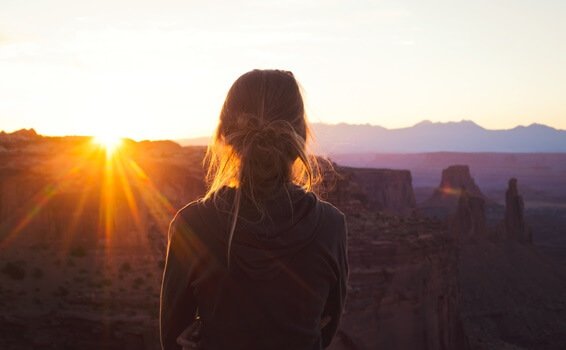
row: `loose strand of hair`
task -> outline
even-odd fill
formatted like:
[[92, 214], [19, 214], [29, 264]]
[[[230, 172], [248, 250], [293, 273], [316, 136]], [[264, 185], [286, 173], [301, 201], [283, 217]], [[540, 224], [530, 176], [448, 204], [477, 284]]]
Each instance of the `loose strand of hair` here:
[[226, 257], [227, 261], [227, 269], [230, 270], [231, 260], [231, 255], [232, 245], [239, 213], [241, 201], [241, 187], [238, 187], [235, 194], [232, 215], [232, 220], [228, 238]]

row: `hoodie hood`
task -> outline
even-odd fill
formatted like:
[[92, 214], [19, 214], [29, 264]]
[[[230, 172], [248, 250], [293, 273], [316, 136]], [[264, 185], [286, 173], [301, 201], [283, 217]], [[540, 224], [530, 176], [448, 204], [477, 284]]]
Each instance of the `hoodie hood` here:
[[[321, 206], [318, 199], [313, 193], [309, 192], [294, 184], [290, 184], [262, 202], [263, 216], [259, 215], [255, 206], [250, 200], [243, 197], [240, 206], [240, 212], [234, 233], [231, 252], [231, 265], [236, 266], [251, 278], [265, 280], [275, 278], [285, 267], [287, 261], [291, 259], [315, 238], [321, 214]], [[233, 203], [235, 189], [226, 189], [226, 203]], [[231, 224], [231, 215], [227, 215], [227, 222]], [[227, 238], [229, 230], [225, 233]]]

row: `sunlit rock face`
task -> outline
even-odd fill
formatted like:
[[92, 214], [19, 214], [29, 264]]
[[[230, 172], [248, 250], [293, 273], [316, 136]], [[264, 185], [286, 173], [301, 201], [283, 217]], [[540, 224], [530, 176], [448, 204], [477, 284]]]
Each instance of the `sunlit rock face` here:
[[[202, 196], [205, 191], [202, 168], [199, 163], [204, 153], [202, 148], [187, 150], [171, 142], [141, 143], [128, 142], [115, 156], [109, 158], [86, 139], [76, 140], [70, 148], [68, 140], [49, 139], [32, 142], [22, 141], [22, 149], [15, 149], [0, 155], [3, 165], [0, 170], [0, 237], [36, 239], [53, 243], [64, 241], [68, 245], [76, 241], [91, 244], [108, 242], [117, 247], [139, 248], [141, 244], [155, 243], [161, 246], [168, 225], [175, 212], [185, 204]], [[45, 152], [37, 152], [43, 144]]]
[[41, 136], [37, 134], [34, 129], [21, 129], [11, 133], [7, 133], [3, 131], [0, 131], [0, 144], [3, 144], [5, 146], [9, 144], [13, 144], [15, 145], [34, 140], [41, 138]]
[[356, 206], [362, 207], [372, 211], [404, 216], [410, 216], [415, 214], [416, 208], [415, 196], [413, 191], [411, 173], [407, 170], [376, 169], [366, 168], [354, 168], [337, 166], [335, 169], [337, 173], [337, 178], [330, 187], [330, 200], [342, 206], [347, 210], [357, 211]]
[[158, 348], [158, 331], [159, 292], [168, 225], [175, 212], [187, 203], [202, 196], [205, 191], [202, 166], [204, 148], [182, 148], [171, 142], [127, 142], [110, 157], [87, 138], [24, 138], [20, 140], [11, 137], [8, 143], [0, 143], [6, 150], [0, 156], [0, 349], [16, 349], [32, 347], [46, 348], [121, 349]]

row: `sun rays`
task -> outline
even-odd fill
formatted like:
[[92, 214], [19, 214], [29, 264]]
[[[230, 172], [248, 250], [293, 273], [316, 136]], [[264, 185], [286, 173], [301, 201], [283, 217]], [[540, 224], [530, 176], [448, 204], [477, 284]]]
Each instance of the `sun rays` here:
[[[62, 255], [75, 244], [96, 235], [94, 243], [104, 247], [105, 257], [108, 261], [113, 260], [109, 250], [127, 245], [131, 243], [143, 245], [143, 249], [154, 250], [150, 236], [161, 233], [165, 240], [168, 224], [175, 212], [175, 207], [163, 192], [162, 181], [157, 186], [153, 176], [160, 171], [158, 164], [142, 153], [132, 151], [136, 144], [126, 143], [115, 137], [96, 137], [83, 142], [77, 151], [66, 151], [62, 154], [47, 154], [42, 162], [54, 162], [46, 173], [44, 184], [30, 197], [23, 199], [23, 205], [18, 209], [12, 210], [8, 218], [2, 222], [0, 234], [0, 250], [5, 249], [14, 239], [35, 233], [49, 220], [61, 221], [61, 232], [49, 232], [51, 243], [59, 242], [58, 251]], [[65, 203], [64, 209], [57, 208], [58, 203]], [[51, 159], [57, 157], [62, 160], [59, 164]], [[60, 230], [46, 227], [45, 230]], [[21, 171], [27, 174], [27, 168]]]
[[114, 134], [110, 133], [101, 133], [101, 134], [94, 136], [92, 140], [94, 144], [95, 144], [101, 147], [105, 150], [107, 157], [113, 156], [116, 151], [122, 146], [123, 142], [123, 138]]

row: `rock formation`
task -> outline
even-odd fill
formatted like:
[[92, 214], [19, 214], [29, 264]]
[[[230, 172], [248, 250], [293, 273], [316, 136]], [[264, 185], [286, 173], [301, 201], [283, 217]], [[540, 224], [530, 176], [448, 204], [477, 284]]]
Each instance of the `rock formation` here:
[[355, 213], [358, 207], [390, 214], [405, 216], [409, 216], [415, 213], [416, 207], [416, 203], [412, 185], [411, 171], [405, 170], [377, 169], [363, 168], [355, 168], [336, 166], [335, 168], [339, 178], [330, 186], [328, 197], [331, 201], [348, 210], [352, 209]]
[[467, 349], [467, 343], [459, 316], [459, 290], [457, 280], [457, 251], [453, 239], [447, 233], [445, 226], [425, 219], [394, 217], [372, 213], [362, 209], [357, 216], [348, 216], [349, 234], [350, 288], [345, 312], [337, 338], [329, 349], [336, 350], [371, 349]]
[[530, 228], [526, 223], [524, 217], [524, 202], [522, 196], [518, 193], [517, 178], [511, 178], [508, 183], [508, 188], [506, 192], [505, 203], [506, 201], [505, 210], [505, 215], [503, 223], [504, 234], [504, 238], [524, 243], [532, 243], [532, 233]]
[[464, 187], [470, 196], [475, 197], [485, 198], [485, 197], [475, 182], [470, 173], [470, 168], [466, 165], [452, 165], [442, 171], [442, 175], [440, 185], [434, 192], [431, 198], [427, 201], [427, 205], [435, 205], [447, 207], [455, 207], [459, 199], [461, 190]]
[[458, 238], [465, 241], [485, 239], [487, 235], [486, 219], [485, 212], [485, 201], [482, 197], [470, 195], [466, 188], [462, 188], [460, 191], [460, 196], [458, 201], [456, 213], [453, 215], [452, 222], [452, 231], [456, 234]]
[[38, 135], [34, 129], [30, 128], [31, 129], [22, 129], [15, 131], [11, 133], [7, 133], [3, 131], [0, 132], [0, 142], [15, 142], [33, 139], [42, 137]]
[[454, 238], [449, 236], [445, 225], [415, 216], [415, 201], [412, 189], [410, 172], [401, 170], [335, 167], [338, 174], [327, 174], [326, 179], [330, 190], [327, 194], [329, 200], [347, 214], [349, 234], [350, 288], [344, 317], [336, 339], [331, 346], [331, 350], [382, 349], [467, 349], [468, 345], [459, 316], [459, 291], [457, 281], [457, 250]]
[[473, 201], [479, 203], [476, 198], [484, 200], [484, 206], [490, 206], [497, 205], [486, 197], [481, 191], [470, 174], [470, 168], [466, 165], [452, 165], [442, 171], [442, 175], [440, 185], [434, 191], [431, 197], [421, 204], [420, 208], [425, 215], [432, 217], [437, 217], [443, 219], [447, 219], [457, 211], [462, 192], [462, 188], [466, 190], [466, 198], [474, 198]]

